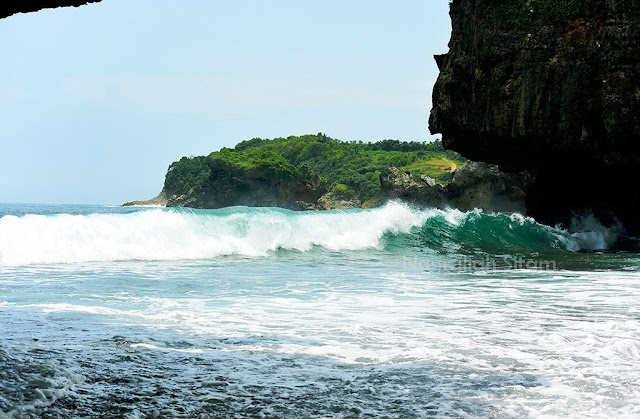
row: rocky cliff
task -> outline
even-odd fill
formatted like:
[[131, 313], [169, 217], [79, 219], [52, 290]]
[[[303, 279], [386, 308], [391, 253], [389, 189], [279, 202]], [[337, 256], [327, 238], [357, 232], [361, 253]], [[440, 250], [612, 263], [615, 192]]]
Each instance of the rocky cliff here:
[[317, 209], [317, 201], [320, 195], [313, 186], [301, 179], [294, 176], [285, 177], [275, 173], [268, 173], [255, 169], [249, 169], [233, 165], [217, 159], [207, 159], [206, 163], [210, 170], [208, 177], [202, 183], [194, 183], [190, 188], [171, 188], [165, 181], [165, 186], [158, 196], [148, 201], [134, 201], [123, 204], [124, 206], [139, 205], [162, 205], [172, 207], [206, 208], [211, 209], [235, 206], [266, 207], [280, 207], [294, 210]]
[[632, 0], [453, 0], [451, 5], [452, 35], [447, 54], [435, 57], [441, 72], [434, 89], [430, 125], [431, 133], [442, 133], [444, 145], [471, 159], [497, 164], [509, 171], [530, 171], [536, 179], [526, 198], [527, 213], [546, 223], [567, 222], [573, 213], [591, 209], [602, 218], [619, 217], [633, 234], [639, 234], [640, 191], [638, 187], [640, 162], [640, 2]]
[[10, 16], [17, 13], [25, 13], [38, 11], [42, 9], [49, 8], [65, 7], [72, 6], [76, 7], [90, 3], [96, 3], [102, 0], [3, 0], [0, 6], [0, 19]]
[[466, 211], [478, 208], [490, 212], [525, 212], [524, 200], [533, 178], [527, 173], [503, 173], [497, 166], [484, 163], [469, 162], [453, 173], [451, 182], [444, 184], [426, 175], [417, 177], [392, 166], [380, 173], [381, 194], [366, 201], [342, 195], [335, 190], [323, 193], [311, 184], [297, 177], [283, 178], [272, 174], [268, 175], [256, 170], [234, 166], [219, 160], [209, 159], [207, 163], [212, 171], [206, 180], [186, 190], [171, 189], [165, 181], [165, 186], [158, 196], [150, 200], [126, 202], [123, 206], [146, 205], [176, 206], [206, 209], [234, 206], [278, 207], [296, 210], [317, 210], [367, 208], [378, 206], [392, 199], [399, 199], [416, 205], [442, 208], [451, 207]]
[[421, 205], [440, 207], [452, 207], [464, 211], [468, 211], [478, 208], [488, 212], [524, 213], [526, 194], [533, 180], [528, 173], [504, 173], [495, 165], [476, 162], [469, 162], [461, 168], [454, 172], [451, 182], [445, 185], [439, 183], [427, 176], [415, 177], [409, 173], [402, 172], [396, 168], [389, 168], [381, 173], [381, 183], [384, 199], [397, 198]]

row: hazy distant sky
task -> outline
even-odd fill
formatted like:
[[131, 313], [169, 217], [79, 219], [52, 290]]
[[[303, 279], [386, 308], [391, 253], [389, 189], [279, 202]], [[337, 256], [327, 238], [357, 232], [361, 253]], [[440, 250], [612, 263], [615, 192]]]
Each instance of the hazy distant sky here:
[[432, 54], [446, 52], [450, 33], [447, 0], [115, 0], [104, 0], [99, 4], [16, 15], [0, 21], [0, 202], [71, 203], [118, 204], [128, 200], [150, 198], [160, 191], [168, 164], [184, 155], [202, 155], [253, 137], [267, 138], [322, 132], [343, 140], [429, 140], [428, 115], [431, 105], [431, 90], [438, 73]]

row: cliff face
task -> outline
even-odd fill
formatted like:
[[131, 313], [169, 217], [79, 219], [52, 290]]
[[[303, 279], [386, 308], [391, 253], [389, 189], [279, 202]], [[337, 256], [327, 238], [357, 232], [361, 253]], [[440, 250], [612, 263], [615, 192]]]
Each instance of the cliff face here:
[[165, 186], [158, 196], [148, 201], [134, 201], [125, 203], [124, 206], [135, 205], [162, 205], [172, 207], [187, 207], [205, 209], [211, 209], [235, 206], [266, 207], [280, 207], [294, 210], [317, 209], [316, 202], [319, 195], [314, 187], [301, 179], [294, 177], [284, 177], [273, 175], [267, 175], [257, 170], [248, 169], [228, 164], [222, 160], [206, 160], [211, 172], [208, 178], [200, 184], [195, 185], [187, 190], [174, 190]]
[[398, 198], [412, 203], [443, 208], [452, 207], [464, 211], [468, 211], [478, 208], [488, 212], [525, 212], [525, 197], [532, 181], [531, 176], [526, 173], [505, 173], [500, 171], [497, 166], [478, 162], [469, 162], [454, 172], [452, 180], [449, 184], [442, 185], [427, 176], [416, 177], [392, 167], [382, 172], [380, 179], [384, 198]]
[[2, 4], [0, 4], [0, 19], [5, 18], [14, 14], [19, 13], [35, 12], [47, 8], [52, 8], [73, 6], [76, 7], [90, 3], [96, 3], [102, 0], [3, 0]]
[[158, 205], [172, 207], [187, 207], [205, 209], [235, 206], [266, 207], [277, 207], [295, 210], [316, 210], [366, 208], [378, 206], [391, 199], [397, 199], [423, 206], [446, 208], [451, 207], [466, 211], [478, 208], [491, 212], [521, 212], [525, 211], [524, 199], [532, 181], [531, 176], [526, 173], [505, 173], [500, 171], [497, 166], [484, 163], [469, 162], [454, 172], [450, 183], [442, 184], [426, 175], [416, 177], [395, 167], [386, 168], [380, 173], [381, 194], [364, 202], [354, 197], [346, 196], [334, 191], [322, 193], [311, 184], [297, 177], [283, 178], [228, 164], [220, 160], [207, 160], [211, 172], [206, 180], [186, 190], [174, 190], [166, 184], [160, 194], [151, 200], [126, 202], [123, 206], [142, 205]]
[[564, 0], [453, 0], [451, 5], [452, 35], [447, 54], [435, 57], [441, 72], [434, 89], [430, 125], [431, 133], [442, 133], [445, 146], [471, 159], [493, 163], [508, 171], [530, 171], [536, 179], [526, 199], [527, 211], [543, 223], [567, 222], [573, 212], [592, 210], [605, 219], [612, 215], [621, 219], [633, 234], [640, 234], [640, 223], [636, 220], [640, 205], [639, 170], [640, 166], [640, 3], [635, 0], [594, 0], [579, 2]]

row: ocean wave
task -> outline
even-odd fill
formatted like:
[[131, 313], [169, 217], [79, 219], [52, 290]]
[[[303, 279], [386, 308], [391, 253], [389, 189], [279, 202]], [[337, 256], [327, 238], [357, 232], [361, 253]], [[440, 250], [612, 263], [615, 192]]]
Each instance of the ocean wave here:
[[0, 265], [22, 265], [91, 262], [97, 261], [210, 259], [228, 255], [253, 257], [266, 256], [279, 249], [307, 252], [317, 246], [332, 251], [352, 251], [402, 246], [423, 247], [444, 252], [471, 251], [498, 252], [518, 250], [594, 250], [606, 248], [612, 242], [615, 232], [605, 229], [576, 233], [541, 225], [531, 218], [519, 215], [487, 214], [480, 211], [462, 212], [457, 210], [417, 209], [403, 203], [392, 202], [378, 209], [317, 212], [295, 212], [272, 208], [251, 208], [237, 207], [218, 210], [150, 209], [129, 213], [72, 215], [68, 214], [8, 216], [0, 217]]

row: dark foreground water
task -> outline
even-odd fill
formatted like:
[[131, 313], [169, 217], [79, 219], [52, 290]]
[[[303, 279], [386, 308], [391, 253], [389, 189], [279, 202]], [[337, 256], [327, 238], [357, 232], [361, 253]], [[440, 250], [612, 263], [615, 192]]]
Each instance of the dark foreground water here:
[[295, 213], [282, 210], [237, 208], [209, 211], [63, 206], [0, 205], [0, 417], [311, 417], [640, 417], [640, 259], [637, 254], [602, 252], [615, 240], [616, 232], [585, 222], [587, 232], [573, 233], [540, 225], [525, 217], [414, 209], [394, 202], [382, 208], [365, 211]]

